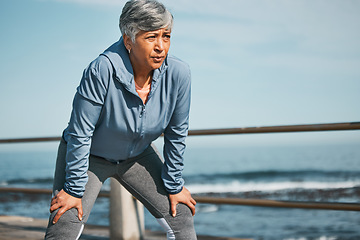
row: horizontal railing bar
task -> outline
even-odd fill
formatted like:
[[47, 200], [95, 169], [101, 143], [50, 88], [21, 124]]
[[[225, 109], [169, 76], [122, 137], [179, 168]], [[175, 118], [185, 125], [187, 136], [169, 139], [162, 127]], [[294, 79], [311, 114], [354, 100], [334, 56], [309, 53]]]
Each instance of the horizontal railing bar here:
[[204, 197], [193, 197], [198, 203], [219, 204], [241, 205], [254, 206], [269, 207], [292, 208], [314, 209], [327, 210], [331, 210], [354, 211], [360, 211], [360, 204], [350, 203], [343, 203], [321, 202], [309, 202], [289, 201], [285, 201], [262, 199], [253, 199], [231, 198]]
[[272, 133], [295, 132], [300, 132], [323, 131], [332, 131], [355, 130], [360, 130], [360, 122], [347, 122], [343, 123], [339, 123], [319, 124], [297, 125], [270, 126], [260, 127], [233, 128], [216, 129], [212, 129], [196, 130], [189, 131], [189, 135], [197, 136], [202, 135], [214, 135], [237, 134], [243, 134], [266, 133]]
[[39, 142], [45, 142], [56, 141], [60, 141], [61, 139], [61, 137], [41, 137], [39, 138], [29, 138], [5, 139], [0, 139], [0, 144], [3, 143], [22, 143]]
[[[292, 208], [312, 209], [323, 210], [330, 210], [353, 211], [360, 211], [360, 204], [352, 203], [341, 203], [319, 202], [307, 202], [289, 201], [285, 201], [262, 199], [254, 199], [232, 198], [206, 197], [207, 196], [194, 196], [194, 198], [198, 203], [215, 204], [241, 205], [267, 207]], [[50, 194], [53, 192], [49, 189], [39, 189], [17, 188], [0, 188], [0, 193], [3, 192], [24, 193], [29, 194]], [[98, 197], [110, 197], [110, 191], [101, 191]]]
[[[3, 187], [1, 188], [0, 189], [0, 193], [16, 193], [35, 194], [47, 194], [51, 195], [52, 194], [52, 190], [51, 189], [47, 189], [29, 188], [13, 188]], [[100, 197], [110, 197], [110, 192], [106, 191], [100, 191], [99, 196]]]
[[[360, 122], [346, 122], [344, 123], [315, 124], [301, 125], [295, 125], [273, 126], [257, 127], [235, 128], [212, 129], [194, 130], [189, 130], [188, 136], [214, 135], [240, 134], [268, 133], [294, 132], [299, 132], [322, 131], [332, 131], [355, 130], [360, 130]], [[59, 141], [62, 137], [41, 137], [39, 138], [28, 138], [6, 139], [0, 139], [0, 143], [21, 143], [38, 142]]]

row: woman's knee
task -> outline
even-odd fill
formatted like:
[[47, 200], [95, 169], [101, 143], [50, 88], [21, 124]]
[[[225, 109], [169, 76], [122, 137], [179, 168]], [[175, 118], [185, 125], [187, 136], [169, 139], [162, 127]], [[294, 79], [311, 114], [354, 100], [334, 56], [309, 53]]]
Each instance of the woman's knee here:
[[[178, 204], [177, 207], [177, 213], [175, 217], [172, 217], [170, 213], [165, 216], [166, 223], [168, 224], [167, 227], [167, 233], [171, 228], [171, 233], [176, 237], [172, 239], [181, 240], [195, 240], [197, 239], [194, 227], [194, 223], [192, 213], [189, 207], [184, 204]], [[171, 239], [173, 238], [169, 238], [167, 239]]]
[[65, 212], [60, 218], [56, 224], [53, 224], [52, 221], [55, 216], [57, 212], [58, 211], [54, 211], [51, 215], [49, 221], [48, 226], [45, 237], [46, 240], [54, 239], [58, 240], [67, 239], [76, 239], [80, 236], [84, 226], [85, 222], [86, 216], [84, 216], [83, 221], [80, 221], [77, 215], [77, 210], [73, 208]]

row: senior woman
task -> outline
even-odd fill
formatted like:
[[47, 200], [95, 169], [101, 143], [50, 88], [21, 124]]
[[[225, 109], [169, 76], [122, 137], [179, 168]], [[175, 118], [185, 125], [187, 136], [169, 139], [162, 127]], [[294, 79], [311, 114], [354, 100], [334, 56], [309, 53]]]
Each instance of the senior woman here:
[[[173, 18], [171, 14], [161, 3], [151, 0], [127, 1], [124, 7], [120, 19], [121, 38], [101, 54], [86, 68], [74, 98], [70, 121], [63, 133], [63, 137], [59, 147], [54, 180], [53, 195], [50, 209], [51, 213], [45, 239], [78, 239], [104, 181], [109, 177], [115, 178], [148, 209], [166, 231], [168, 239], [196, 239], [193, 223], [196, 202], [185, 187], [182, 176], [185, 139], [187, 135], [190, 103], [190, 71], [188, 65], [176, 58], [168, 55]], [[164, 132], [163, 162], [151, 143], [159, 137]]]

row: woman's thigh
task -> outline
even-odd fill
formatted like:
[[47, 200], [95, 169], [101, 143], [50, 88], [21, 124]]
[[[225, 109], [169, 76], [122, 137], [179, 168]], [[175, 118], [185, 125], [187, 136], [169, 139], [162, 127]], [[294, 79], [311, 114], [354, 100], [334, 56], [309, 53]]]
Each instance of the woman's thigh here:
[[[110, 175], [114, 175], [115, 171], [113, 165], [102, 159], [91, 156], [89, 162], [88, 179], [82, 199], [83, 215], [83, 219], [81, 222], [77, 216], [77, 210], [73, 208], [67, 211], [62, 215], [57, 223], [53, 224], [52, 222], [58, 210], [55, 211], [50, 214], [49, 221], [46, 233], [46, 239], [78, 239], [82, 231], [84, 224], [87, 220], [103, 183]], [[65, 182], [66, 152], [66, 143], [62, 140], [59, 146], [53, 188], [53, 195], [56, 195], [63, 187]]]
[[[137, 157], [125, 161], [118, 165], [118, 173], [117, 178], [122, 185], [135, 197], [144, 204], [144, 205], [149, 211], [161, 224], [170, 234], [175, 235], [177, 239], [196, 239], [196, 236], [193, 224], [193, 218], [190, 208], [183, 204], [179, 204], [177, 207], [177, 217], [172, 217], [171, 215], [170, 204], [167, 192], [161, 178], [161, 174], [163, 162], [159, 154], [153, 146], [151, 146]], [[170, 239], [176, 239], [174, 238], [167, 238]]]

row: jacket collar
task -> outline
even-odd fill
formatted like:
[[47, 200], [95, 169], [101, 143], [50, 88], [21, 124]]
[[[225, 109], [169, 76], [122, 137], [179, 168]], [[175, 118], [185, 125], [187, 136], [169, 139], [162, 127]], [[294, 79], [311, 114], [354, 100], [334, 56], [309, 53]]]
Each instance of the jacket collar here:
[[[121, 36], [120, 40], [112, 45], [107, 49], [106, 49], [102, 55], [105, 55], [110, 61], [113, 67], [115, 73], [116, 79], [124, 85], [129, 90], [133, 88], [134, 75], [132, 66], [129, 57], [128, 52], [124, 45], [123, 39]], [[153, 76], [153, 80], [154, 84], [158, 81], [165, 72], [168, 66], [167, 63], [167, 56], [160, 68], [154, 70]]]

